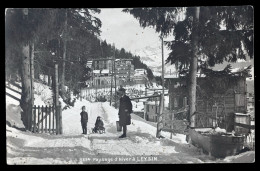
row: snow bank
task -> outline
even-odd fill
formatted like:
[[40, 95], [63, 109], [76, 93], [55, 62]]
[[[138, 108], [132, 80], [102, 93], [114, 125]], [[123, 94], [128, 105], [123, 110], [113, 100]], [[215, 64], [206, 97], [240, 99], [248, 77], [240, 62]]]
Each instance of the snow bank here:
[[[6, 95], [6, 104], [9, 104], [20, 105], [20, 102]], [[15, 92], [11, 90], [6, 88], [6, 90], [5, 88], [6, 92], [18, 98], [19, 99], [21, 99], [21, 94]], [[8, 87], [10, 87], [20, 92], [21, 92], [19, 89], [11, 85]]]
[[10, 126], [18, 128], [23, 129], [25, 128], [22, 122], [21, 117], [21, 111], [22, 111], [21, 107], [15, 104], [10, 104], [9, 101], [6, 105], [6, 123]]
[[[90, 141], [85, 137], [76, 137], [78, 138], [72, 137], [63, 137], [63, 139], [60, 135], [56, 135], [55, 139], [41, 138], [43, 137], [36, 136], [34, 136], [38, 134], [28, 133], [30, 132], [24, 133], [14, 128], [7, 126], [6, 129], [7, 130], [6, 135], [9, 139], [11, 137], [23, 140], [24, 142], [24, 147], [37, 147], [41, 148], [54, 147], [73, 147], [80, 146], [85, 148], [90, 149]], [[13, 146], [13, 148], [18, 148], [14, 146]]]
[[255, 151], [248, 151], [243, 153], [242, 153], [238, 155], [230, 156], [227, 157], [222, 160], [217, 160], [217, 162], [223, 163], [221, 162], [236, 163], [251, 163], [255, 162]]
[[[20, 102], [6, 95], [6, 123], [10, 126], [23, 129], [25, 128], [21, 120], [21, 114], [22, 110], [20, 106]], [[20, 99], [21, 97], [21, 95], [10, 90], [6, 88], [6, 92], [7, 92]], [[13, 86], [14, 89], [19, 90]]]
[[222, 129], [218, 127], [216, 129], [215, 127], [215, 132], [220, 133], [226, 133], [226, 130], [224, 129]]
[[41, 96], [36, 94], [34, 96], [34, 105], [39, 106], [37, 105], [44, 106], [46, 105], [44, 101], [43, 101]]
[[143, 112], [144, 111], [144, 107], [143, 102], [139, 102], [131, 101], [132, 103], [134, 113], [136, 111], [140, 112], [141, 110]]
[[34, 104], [38, 106], [39, 105], [52, 105], [53, 103], [53, 96], [52, 98], [53, 94], [51, 89], [52, 88], [48, 86], [41, 83], [35, 82], [34, 83], [34, 93], [35, 99]]

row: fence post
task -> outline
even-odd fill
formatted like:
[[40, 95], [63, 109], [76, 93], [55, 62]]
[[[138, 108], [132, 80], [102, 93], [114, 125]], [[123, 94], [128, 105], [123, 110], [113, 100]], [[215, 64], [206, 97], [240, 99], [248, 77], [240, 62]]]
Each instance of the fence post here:
[[59, 131], [59, 126], [60, 128], [59, 124], [59, 120], [60, 122], [59, 118], [60, 114], [59, 116], [59, 106], [56, 106], [56, 134], [57, 134], [61, 133]]
[[60, 130], [59, 128], [60, 134], [63, 134], [62, 123], [62, 114], [61, 105], [60, 103], [58, 108], [59, 110], [59, 122]]
[[48, 112], [48, 108], [49, 107], [45, 106], [45, 117], [46, 115], [45, 122], [45, 133], [47, 133], [47, 122], [48, 118], [47, 120]]
[[38, 110], [37, 114], [38, 112], [38, 122], [37, 123], [38, 127], [37, 131], [39, 134], [40, 130], [40, 122], [39, 124], [40, 118], [40, 106], [38, 104], [37, 112]]
[[51, 111], [51, 106], [49, 106], [49, 133], [51, 133], [51, 113], [52, 109]]
[[54, 126], [55, 122], [54, 124], [55, 117], [55, 113], [54, 106], [52, 106], [53, 120], [53, 125], [52, 129], [53, 127], [52, 132], [54, 135]]
[[171, 122], [171, 127], [170, 125], [171, 130], [170, 139], [172, 139], [173, 131], [173, 124], [174, 114], [172, 110], [171, 115], [171, 120], [170, 118]]
[[59, 111], [60, 113], [59, 106], [59, 91], [58, 76], [58, 65], [56, 62], [55, 67], [55, 104], [56, 110], [55, 108], [56, 112], [56, 134], [59, 134], [60, 132], [60, 115]]
[[36, 106], [33, 107], [34, 121], [34, 132], [36, 132]]
[[157, 138], [161, 138], [161, 134], [162, 126], [161, 127], [162, 121], [163, 107], [163, 100], [164, 96], [162, 93], [160, 96], [160, 110], [157, 123], [157, 129], [156, 136]]
[[42, 104], [41, 113], [42, 117], [40, 118], [42, 119], [41, 126], [41, 133], [43, 133], [43, 116], [44, 110], [44, 106]]
[[31, 104], [30, 108], [29, 121], [28, 126], [29, 124], [29, 129], [28, 130], [32, 132], [33, 132], [33, 107]]

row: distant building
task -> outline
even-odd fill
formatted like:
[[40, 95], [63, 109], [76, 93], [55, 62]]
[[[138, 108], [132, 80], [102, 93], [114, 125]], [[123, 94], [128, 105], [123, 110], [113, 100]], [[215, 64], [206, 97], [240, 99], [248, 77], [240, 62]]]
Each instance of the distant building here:
[[132, 59], [116, 59], [115, 62], [115, 71], [117, 78], [116, 82], [119, 86], [119, 84], [124, 86], [125, 85], [130, 82], [133, 81], [134, 71], [134, 65], [131, 64]]
[[147, 72], [146, 69], [135, 69], [134, 80], [135, 83], [138, 84], [145, 84], [148, 80], [147, 76]]
[[[111, 77], [115, 72], [116, 76], [116, 81], [117, 85], [124, 85], [132, 79], [134, 74], [134, 67], [131, 63], [132, 59], [122, 59], [104, 58], [101, 58], [97, 59], [93, 59], [87, 62], [86, 67], [91, 68], [91, 73], [92, 79], [87, 82], [90, 86], [90, 87], [94, 87], [103, 88], [111, 85]], [[115, 84], [115, 80], [113, 75], [113, 85]], [[114, 64], [115, 66], [115, 71], [114, 68]]]

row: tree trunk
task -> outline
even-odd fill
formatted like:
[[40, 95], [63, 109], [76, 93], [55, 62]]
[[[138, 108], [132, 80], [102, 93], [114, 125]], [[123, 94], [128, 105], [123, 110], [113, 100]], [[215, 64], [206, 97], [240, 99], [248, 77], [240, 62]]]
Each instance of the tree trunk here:
[[190, 81], [189, 94], [189, 102], [190, 110], [189, 108], [190, 120], [190, 125], [191, 127], [195, 127], [195, 115], [193, 115], [196, 110], [196, 92], [197, 78], [196, 80], [197, 68], [198, 50], [198, 29], [199, 19], [200, 7], [196, 7], [194, 10], [193, 22], [192, 41], [192, 58], [190, 68], [190, 72], [189, 77]]
[[64, 100], [65, 86], [65, 62], [66, 58], [67, 42], [67, 10], [66, 8], [65, 19], [64, 33], [63, 44], [63, 56], [62, 67], [61, 82], [61, 95]]
[[31, 89], [30, 70], [30, 57], [29, 48], [29, 44], [27, 44], [23, 46], [22, 52], [23, 56], [22, 57], [21, 74], [22, 80], [21, 78], [22, 88], [22, 92], [20, 105], [23, 111], [21, 114], [21, 118], [26, 129], [30, 128], [29, 127], [28, 116], [30, 116], [31, 110]]

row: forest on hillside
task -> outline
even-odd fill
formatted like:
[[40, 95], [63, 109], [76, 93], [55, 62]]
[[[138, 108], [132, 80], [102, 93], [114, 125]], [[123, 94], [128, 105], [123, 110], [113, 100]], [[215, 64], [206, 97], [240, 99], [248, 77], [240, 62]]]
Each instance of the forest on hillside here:
[[[63, 81], [62, 85], [68, 86], [70, 89], [75, 90], [85, 85], [84, 82], [89, 79], [88, 74], [89, 70], [85, 67], [88, 60], [95, 58], [106, 58], [114, 56], [117, 58], [132, 58], [133, 60], [134, 69], [142, 68], [146, 69], [150, 80], [154, 78], [153, 74], [150, 68], [140, 60], [140, 57], [132, 54], [124, 49], [118, 49], [104, 40], [100, 40], [99, 36], [101, 31], [102, 23], [98, 18], [93, 15], [95, 13], [101, 13], [100, 9], [90, 9], [86, 8], [80, 9], [75, 8], [71, 9], [33, 9], [29, 8], [26, 15], [22, 9], [6, 9], [5, 26], [6, 53], [5, 58], [6, 74], [6, 78], [15, 77], [21, 78], [22, 65], [20, 65], [23, 59], [23, 49], [29, 40], [30, 44], [30, 53], [34, 54], [34, 66], [35, 78], [38, 79], [40, 74], [49, 75], [54, 73], [54, 63], [59, 63], [59, 80]], [[33, 52], [31, 50], [33, 45], [34, 47]]]

